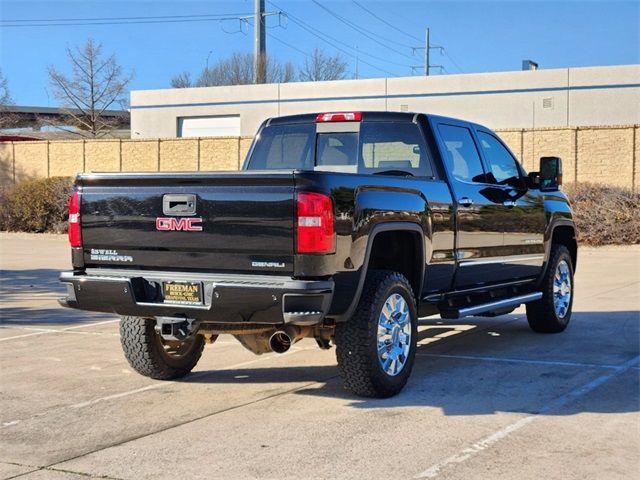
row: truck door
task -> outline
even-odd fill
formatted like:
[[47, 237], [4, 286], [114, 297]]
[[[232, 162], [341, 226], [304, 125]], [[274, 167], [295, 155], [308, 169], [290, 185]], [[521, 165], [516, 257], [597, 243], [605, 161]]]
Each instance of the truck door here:
[[507, 277], [503, 263], [503, 233], [508, 211], [503, 204], [503, 187], [489, 182], [470, 124], [447, 119], [436, 123], [438, 145], [455, 198], [457, 222], [456, 247], [457, 266], [454, 283], [455, 289], [463, 289], [502, 281]]
[[543, 241], [545, 225], [545, 211], [540, 191], [528, 190], [523, 177], [524, 172], [513, 155], [503, 143], [489, 130], [477, 127], [476, 132], [481, 152], [484, 158], [489, 180], [501, 188], [500, 193], [505, 216], [503, 225], [504, 239], [504, 273], [508, 279], [519, 279], [536, 276], [540, 273], [544, 259], [544, 246]]

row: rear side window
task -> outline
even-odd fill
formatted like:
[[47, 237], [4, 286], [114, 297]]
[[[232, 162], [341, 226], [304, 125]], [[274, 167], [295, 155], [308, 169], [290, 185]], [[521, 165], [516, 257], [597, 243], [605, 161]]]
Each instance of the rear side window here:
[[387, 122], [364, 122], [361, 126], [360, 134], [361, 154], [361, 161], [360, 170], [364, 173], [372, 173], [388, 171], [405, 171], [411, 173], [415, 176], [434, 176], [427, 148], [422, 134], [417, 125], [413, 123]]
[[469, 128], [440, 124], [438, 129], [446, 148], [445, 157], [447, 168], [453, 175], [457, 179], [463, 181], [485, 183], [486, 179], [479, 154]]
[[502, 144], [501, 142], [492, 135], [480, 131], [477, 136], [486, 159], [490, 165], [491, 173], [497, 183], [514, 185], [518, 183], [520, 179], [520, 171], [513, 156], [509, 152]]
[[270, 169], [296, 169], [313, 168], [313, 156], [315, 141], [315, 124], [301, 124], [299, 125], [285, 125], [269, 126], [261, 131], [259, 139], [256, 139], [255, 146], [249, 164], [249, 169], [253, 170]]

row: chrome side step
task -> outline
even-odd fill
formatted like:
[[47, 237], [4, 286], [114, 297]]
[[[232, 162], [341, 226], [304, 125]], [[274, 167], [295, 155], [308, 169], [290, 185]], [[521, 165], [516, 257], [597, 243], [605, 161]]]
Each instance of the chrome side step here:
[[456, 310], [455, 309], [444, 311], [442, 313], [443, 318], [451, 319], [455, 319], [478, 314], [499, 310], [510, 307], [514, 307], [521, 304], [539, 300], [543, 296], [542, 292], [534, 292], [528, 294], [477, 305]]

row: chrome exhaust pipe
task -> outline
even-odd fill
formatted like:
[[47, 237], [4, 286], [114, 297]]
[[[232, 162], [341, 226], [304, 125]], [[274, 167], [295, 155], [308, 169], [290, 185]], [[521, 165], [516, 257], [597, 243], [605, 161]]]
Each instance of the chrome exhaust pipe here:
[[281, 354], [287, 352], [293, 344], [297, 342], [309, 334], [312, 328], [308, 327], [300, 327], [292, 325], [288, 325], [282, 329], [275, 331], [269, 339], [269, 346], [273, 352]]

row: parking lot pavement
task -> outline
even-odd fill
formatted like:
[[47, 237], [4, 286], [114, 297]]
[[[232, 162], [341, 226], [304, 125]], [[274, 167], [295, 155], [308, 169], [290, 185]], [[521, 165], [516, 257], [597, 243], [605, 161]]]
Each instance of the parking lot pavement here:
[[0, 478], [42, 479], [245, 478], [442, 478], [451, 479], [636, 478], [640, 472], [639, 358], [640, 328], [640, 247], [580, 250], [573, 321], [566, 333], [542, 336], [529, 330], [521, 308], [510, 315], [494, 318], [471, 317], [453, 322], [432, 318], [420, 320], [420, 345], [413, 375], [402, 394], [387, 400], [360, 399], [341, 389], [333, 351], [320, 351], [311, 340], [302, 340], [288, 354], [253, 356], [229, 336], [208, 347], [194, 374], [179, 382], [156, 382], [132, 372], [120, 351], [117, 318], [59, 308], [55, 300], [62, 292], [57, 281], [58, 270], [68, 268], [69, 254], [64, 237], [0, 234], [2, 271], [0, 347]]

